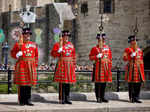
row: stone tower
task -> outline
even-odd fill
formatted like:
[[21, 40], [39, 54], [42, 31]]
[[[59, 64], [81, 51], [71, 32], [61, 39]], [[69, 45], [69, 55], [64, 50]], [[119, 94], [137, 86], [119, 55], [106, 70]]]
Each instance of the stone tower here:
[[20, 10], [20, 9], [25, 7], [26, 5], [37, 6], [42, 6], [46, 4], [52, 3], [54, 0], [0, 0], [0, 12], [5, 12], [9, 10], [9, 5], [11, 5], [12, 11]]
[[[136, 20], [137, 17], [137, 23], [138, 29], [139, 31], [137, 36], [140, 40], [138, 43], [140, 47], [144, 49], [148, 47], [147, 40], [149, 40], [150, 38], [150, 10], [150, 5], [149, 0], [114, 0], [114, 4], [113, 5], [114, 9], [114, 13], [104, 13], [102, 17], [106, 20], [103, 24], [104, 28], [104, 30], [108, 38], [107, 43], [111, 46], [112, 50], [113, 60], [113, 66], [116, 66], [117, 62], [121, 64], [122, 60], [122, 54], [124, 50], [124, 48], [128, 46], [127, 39], [129, 35], [133, 34], [133, 30], [135, 26]], [[91, 64], [88, 57], [90, 50], [97, 42], [96, 38], [96, 34], [99, 30], [98, 27], [100, 24], [99, 4], [99, 0], [86, 0], [88, 5], [88, 12], [87, 16], [84, 16], [84, 14], [82, 14], [80, 9], [79, 10], [78, 19], [77, 18], [78, 24], [78, 36], [76, 44], [77, 44], [78, 62], [83, 65], [90, 64]], [[79, 4], [79, 8], [81, 8], [82, 6], [83, 0], [79, 0], [78, 2]], [[108, 0], [100, 0], [103, 1], [110, 1]]]

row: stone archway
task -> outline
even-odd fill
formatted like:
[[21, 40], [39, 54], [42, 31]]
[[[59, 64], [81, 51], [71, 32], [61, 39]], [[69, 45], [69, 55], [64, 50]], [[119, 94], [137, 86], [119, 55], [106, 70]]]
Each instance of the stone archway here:
[[144, 69], [149, 70], [150, 70], [150, 46], [146, 48], [145, 48], [143, 52], [144, 52], [144, 58], [143, 56], [144, 60]]

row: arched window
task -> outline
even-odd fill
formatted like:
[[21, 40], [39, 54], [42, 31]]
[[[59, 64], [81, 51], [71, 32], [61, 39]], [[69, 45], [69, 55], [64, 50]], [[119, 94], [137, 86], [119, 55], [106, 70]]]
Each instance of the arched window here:
[[114, 13], [115, 11], [115, 1], [113, 0], [99, 0], [99, 12], [100, 14], [105, 13]]
[[81, 3], [81, 13], [85, 15], [83, 16], [87, 16], [88, 14], [88, 3], [89, 2], [85, 1]]

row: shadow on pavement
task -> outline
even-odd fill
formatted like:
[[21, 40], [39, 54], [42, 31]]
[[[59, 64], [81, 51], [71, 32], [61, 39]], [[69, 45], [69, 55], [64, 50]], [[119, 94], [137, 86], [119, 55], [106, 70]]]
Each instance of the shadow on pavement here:
[[47, 103], [58, 104], [60, 103], [57, 101], [51, 101], [46, 99], [38, 94], [32, 94], [32, 101], [35, 102]]
[[0, 102], [0, 104], [5, 105], [10, 105], [15, 106], [19, 104], [16, 102]]

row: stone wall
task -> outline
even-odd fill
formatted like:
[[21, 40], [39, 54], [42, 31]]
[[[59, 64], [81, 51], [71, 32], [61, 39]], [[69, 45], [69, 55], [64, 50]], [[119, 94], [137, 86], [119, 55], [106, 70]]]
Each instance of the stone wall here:
[[44, 6], [45, 4], [49, 4], [55, 1], [53, 0], [38, 0], [37, 2], [37, 6]]
[[[117, 62], [121, 63], [122, 61], [122, 54], [124, 50], [124, 48], [128, 46], [127, 39], [129, 35], [133, 34], [133, 29], [135, 25], [136, 18], [137, 16], [138, 22], [138, 30], [139, 28], [138, 38], [142, 40], [140, 41], [139, 42], [139, 46], [143, 48], [144, 49], [147, 47], [146, 43], [146, 39], [150, 39], [150, 26], [149, 28], [150, 23], [149, 4], [149, 0], [115, 0], [115, 12], [111, 14], [104, 14], [104, 18], [105, 17], [109, 18], [109, 21], [105, 22], [104, 25], [104, 30], [107, 35], [108, 38], [107, 43], [111, 46], [112, 50], [113, 60], [113, 66], [116, 66]], [[77, 44], [78, 62], [83, 65], [87, 64], [91, 64], [88, 57], [90, 50], [97, 42], [96, 38], [96, 34], [98, 31], [98, 26], [100, 23], [100, 16], [98, 12], [98, 9], [97, 0], [87, 0], [88, 2], [88, 16], [85, 16], [79, 12], [78, 19], [78, 38], [76, 44]], [[79, 0], [79, 9], [81, 5], [81, 0]]]

